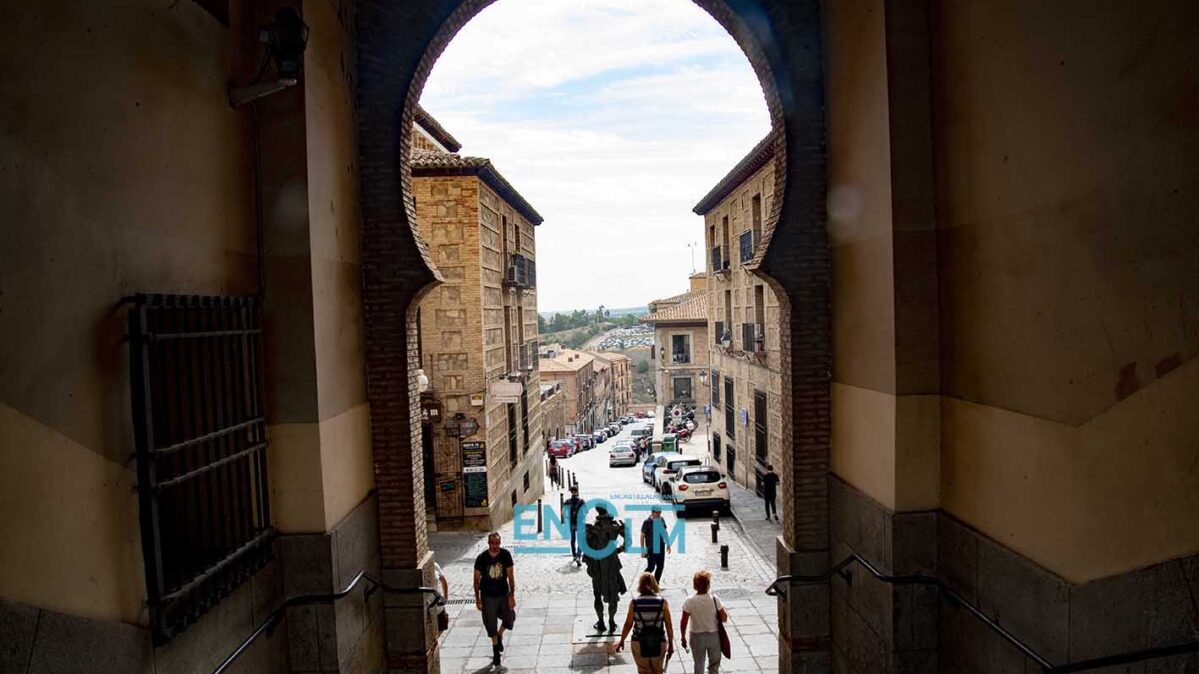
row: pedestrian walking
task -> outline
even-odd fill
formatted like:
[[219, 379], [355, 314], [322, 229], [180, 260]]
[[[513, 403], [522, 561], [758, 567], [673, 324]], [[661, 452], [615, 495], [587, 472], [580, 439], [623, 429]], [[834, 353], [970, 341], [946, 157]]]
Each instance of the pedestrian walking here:
[[571, 497], [563, 505], [563, 510], [561, 516], [564, 520], [568, 519], [570, 531], [570, 543], [572, 558], [577, 567], [581, 565], [581, 550], [578, 541], [578, 533], [579, 515], [583, 510], [585, 503], [579, 496], [579, 490], [577, 485], [572, 485], [570, 489]]
[[704, 674], [705, 659], [707, 663], [707, 674], [718, 674], [721, 660], [720, 625], [728, 621], [728, 615], [719, 598], [711, 592], [711, 573], [703, 569], [693, 574], [693, 588], [696, 593], [684, 601], [680, 627], [682, 645], [686, 650], [688, 643], [688, 630], [690, 635], [695, 674]]
[[666, 531], [661, 509], [655, 505], [649, 517], [644, 520], [641, 527], [640, 544], [648, 565], [645, 572], [653, 574], [655, 581], [660, 581], [664, 569], [665, 555], [671, 551], [671, 547], [667, 542]]
[[774, 520], [778, 521], [776, 500], [779, 477], [775, 472], [772, 464], [767, 464], [767, 472], [762, 478], [762, 483], [763, 495], [765, 506], [766, 520], [770, 520], [773, 511]]
[[557, 485], [559, 484], [559, 468], [557, 458], [552, 455], [549, 458], [549, 475], [552, 484]]
[[660, 596], [657, 581], [651, 573], [643, 571], [638, 580], [638, 597], [631, 600], [619, 640], [614, 649], [621, 652], [631, 629], [632, 633], [631, 651], [639, 674], [663, 674], [666, 663], [674, 652], [673, 638], [674, 634], [669, 605], [666, 599]]
[[516, 604], [515, 597], [514, 562], [509, 551], [501, 547], [501, 538], [499, 532], [491, 532], [488, 537], [488, 549], [477, 555], [474, 566], [474, 591], [477, 610], [481, 611], [484, 627], [493, 647], [493, 666], [499, 666], [504, 648], [502, 635], [514, 625]]

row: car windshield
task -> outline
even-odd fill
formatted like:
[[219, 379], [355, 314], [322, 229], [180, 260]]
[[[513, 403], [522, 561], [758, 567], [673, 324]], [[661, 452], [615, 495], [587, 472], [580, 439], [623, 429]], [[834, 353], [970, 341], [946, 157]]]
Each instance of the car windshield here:
[[685, 473], [682, 477], [683, 481], [690, 484], [699, 484], [714, 483], [720, 481], [721, 477], [719, 473], [712, 471], [693, 471]]

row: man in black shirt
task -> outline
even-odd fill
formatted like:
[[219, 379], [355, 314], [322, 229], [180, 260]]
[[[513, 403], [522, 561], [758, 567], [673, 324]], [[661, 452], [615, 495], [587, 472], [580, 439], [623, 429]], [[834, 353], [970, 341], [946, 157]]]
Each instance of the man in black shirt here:
[[509, 551], [500, 547], [501, 538], [498, 532], [492, 532], [488, 537], [488, 549], [477, 556], [474, 565], [474, 591], [477, 610], [481, 611], [485, 629], [493, 644], [493, 665], [500, 666], [500, 654], [503, 650], [502, 636], [505, 630], [512, 629], [515, 618], [515, 596], [514, 561]]
[[570, 499], [564, 503], [562, 516], [564, 519], [568, 518], [571, 537], [571, 544], [572, 558], [578, 567], [581, 563], [581, 553], [578, 541], [578, 515], [582, 512], [585, 502], [578, 496], [578, 485], [572, 485], [570, 489], [571, 495]]
[[654, 574], [656, 581], [660, 581], [663, 572], [666, 553], [671, 551], [671, 547], [667, 543], [665, 524], [661, 517], [662, 513], [660, 509], [655, 507], [648, 518], [643, 521], [641, 528], [640, 544], [648, 564], [646, 572]]
[[774, 471], [772, 464], [767, 464], [767, 472], [762, 478], [762, 482], [763, 496], [765, 504], [766, 520], [771, 520], [772, 510], [775, 521], [778, 521], [776, 499], [779, 477]]

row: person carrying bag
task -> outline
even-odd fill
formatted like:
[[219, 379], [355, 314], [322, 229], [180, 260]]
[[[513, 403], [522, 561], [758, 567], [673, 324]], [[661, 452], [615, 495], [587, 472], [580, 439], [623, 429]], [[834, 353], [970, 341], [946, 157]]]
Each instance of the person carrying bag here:
[[662, 674], [666, 663], [673, 652], [673, 629], [668, 602], [658, 594], [659, 588], [653, 574], [645, 572], [638, 577], [638, 597], [630, 601], [629, 608], [620, 638], [615, 648], [618, 653], [623, 649], [628, 634], [632, 629], [632, 653], [639, 674]]
[[731, 657], [731, 645], [724, 624], [729, 618], [718, 597], [710, 593], [711, 585], [711, 575], [707, 570], [701, 570], [693, 575], [693, 587], [697, 593], [684, 602], [680, 626], [683, 647], [687, 648], [688, 628], [691, 640], [695, 674], [703, 674], [707, 660], [707, 674], [717, 674], [720, 670], [721, 657]]

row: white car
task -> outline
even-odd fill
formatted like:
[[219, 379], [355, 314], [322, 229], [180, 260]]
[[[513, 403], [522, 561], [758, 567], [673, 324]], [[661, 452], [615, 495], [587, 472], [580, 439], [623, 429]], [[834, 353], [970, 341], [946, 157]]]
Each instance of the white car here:
[[718, 469], [710, 466], [699, 466], [697, 467], [683, 467], [672, 476], [668, 484], [670, 500], [676, 505], [682, 506], [684, 515], [689, 510], [695, 509], [708, 514], [713, 510], [720, 510], [725, 516], [731, 513], [731, 500], [727, 482]]
[[701, 466], [702, 462], [699, 458], [680, 454], [676, 457], [660, 460], [659, 464], [655, 469], [652, 484], [657, 487], [660, 493], [665, 496], [670, 497], [670, 487], [669, 482], [679, 470], [686, 467]]
[[637, 465], [636, 453], [631, 443], [622, 440], [609, 449], [609, 466], [612, 467], [620, 465], [625, 466], [633, 466]]

